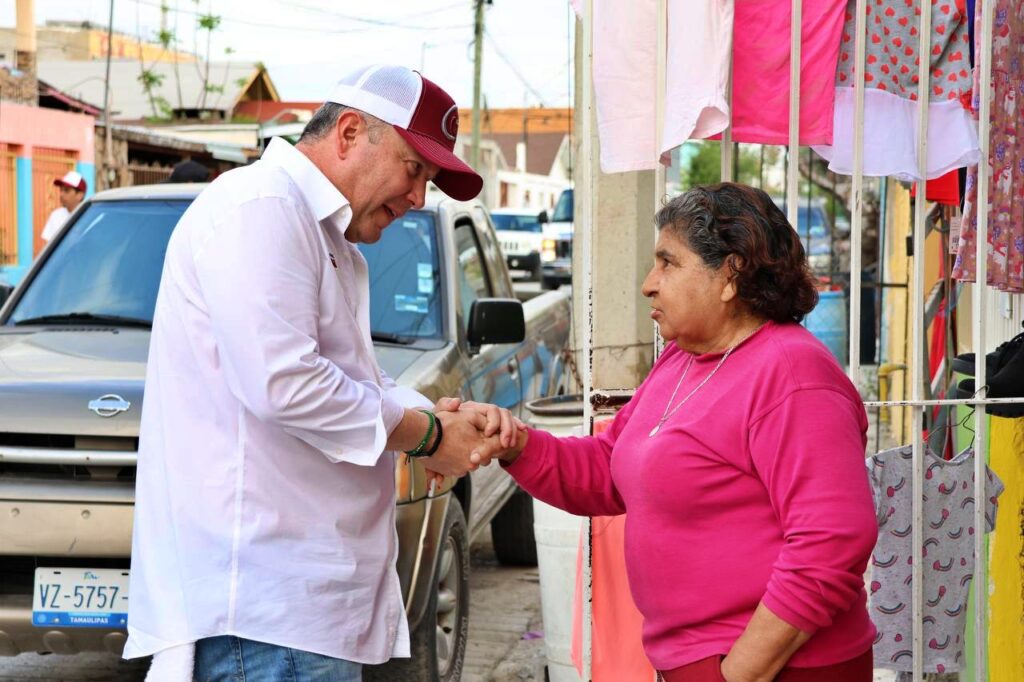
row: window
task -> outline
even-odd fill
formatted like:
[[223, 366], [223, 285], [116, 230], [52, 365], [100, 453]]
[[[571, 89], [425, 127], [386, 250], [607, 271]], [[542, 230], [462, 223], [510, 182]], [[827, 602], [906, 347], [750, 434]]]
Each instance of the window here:
[[378, 338], [412, 339], [440, 337], [442, 330], [442, 300], [435, 220], [432, 214], [421, 211], [411, 211], [383, 230], [380, 241], [373, 244], [359, 244], [358, 247], [367, 261], [370, 283], [370, 312], [371, 334]]
[[8, 320], [8, 324], [36, 317], [82, 313], [119, 316], [152, 321], [167, 244], [174, 227], [188, 206], [189, 201], [123, 201], [92, 203], [62, 238], [32, 282]]
[[462, 220], [456, 224], [455, 233], [455, 246], [458, 257], [458, 278], [461, 307], [464, 323], [468, 323], [470, 310], [473, 302], [480, 298], [490, 297], [491, 293], [485, 263], [472, 222], [468, 220]]

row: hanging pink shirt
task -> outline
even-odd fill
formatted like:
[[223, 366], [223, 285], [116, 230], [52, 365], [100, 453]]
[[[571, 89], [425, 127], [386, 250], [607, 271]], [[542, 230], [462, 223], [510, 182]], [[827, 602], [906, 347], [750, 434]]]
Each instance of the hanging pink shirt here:
[[[760, 601], [781, 619], [814, 636], [789, 660], [796, 668], [828, 665], [854, 658], [870, 648], [875, 632], [867, 613], [863, 575], [878, 532], [864, 461], [866, 418], [860, 397], [827, 349], [802, 326], [770, 323], [736, 349], [719, 370], [653, 437], [647, 437], [666, 407], [690, 355], [671, 345], [607, 432], [588, 438], [559, 438], [532, 430], [525, 451], [508, 469], [524, 489], [541, 500], [581, 515], [625, 515], [625, 559], [633, 598], [644, 619], [643, 642], [648, 657], [656, 669], [669, 669], [731, 650]], [[697, 355], [676, 396], [685, 396], [709, 375], [722, 354]]]
[[[733, 138], [737, 143], [788, 144], [789, 114], [791, 3], [778, 0], [736, 0], [733, 37]], [[800, 78], [800, 145], [832, 144], [835, 78], [844, 19], [843, 3], [832, 0], [802, 0]]]

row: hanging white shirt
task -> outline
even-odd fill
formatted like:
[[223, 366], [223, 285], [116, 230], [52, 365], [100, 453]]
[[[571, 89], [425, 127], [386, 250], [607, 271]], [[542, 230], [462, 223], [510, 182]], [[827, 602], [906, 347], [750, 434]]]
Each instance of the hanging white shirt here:
[[668, 39], [666, 50], [666, 88], [661, 146], [657, 139], [657, 3], [650, 0], [604, 0], [593, 4], [593, 80], [600, 147], [600, 164], [602, 172], [613, 173], [655, 169], [659, 160], [668, 166], [671, 150], [690, 139], [705, 139], [723, 131], [729, 124], [728, 82], [733, 34], [734, 0], [711, 0], [705, 3], [686, 0], [667, 0]]
[[402, 418], [402, 405], [431, 405], [422, 395], [397, 387], [377, 367], [370, 338], [368, 278], [365, 259], [343, 236], [352, 216], [348, 201], [304, 155], [283, 140], [274, 139], [259, 162], [221, 175], [187, 210], [170, 239], [154, 318], [141, 425], [126, 658], [143, 656], [213, 636], [228, 634], [362, 663], [374, 663], [409, 655], [408, 630], [396, 568], [394, 453], [383, 451], [388, 434]]
[[46, 222], [40, 236], [43, 241], [48, 242], [55, 236], [67, 221], [71, 214], [66, 207], [60, 206], [51, 213]]

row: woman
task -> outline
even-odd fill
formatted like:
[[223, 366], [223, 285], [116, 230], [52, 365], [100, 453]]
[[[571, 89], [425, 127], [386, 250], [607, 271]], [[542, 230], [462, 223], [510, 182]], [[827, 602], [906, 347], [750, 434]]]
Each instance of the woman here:
[[866, 417], [859, 395], [826, 348], [798, 323], [818, 302], [815, 286], [796, 232], [765, 192], [741, 185], [726, 183], [692, 190], [670, 202], [656, 214], [659, 231], [654, 264], [642, 287], [667, 346], [654, 368], [607, 432], [595, 437], [560, 439], [536, 430], [521, 431], [515, 446], [499, 458], [524, 489], [544, 501], [581, 516], [628, 514], [625, 529], [625, 556], [633, 598], [644, 618], [643, 638], [646, 655], [666, 680], [747, 682], [764, 680], [869, 681], [872, 677], [871, 647], [875, 632], [867, 614], [863, 575], [878, 532], [864, 465]]

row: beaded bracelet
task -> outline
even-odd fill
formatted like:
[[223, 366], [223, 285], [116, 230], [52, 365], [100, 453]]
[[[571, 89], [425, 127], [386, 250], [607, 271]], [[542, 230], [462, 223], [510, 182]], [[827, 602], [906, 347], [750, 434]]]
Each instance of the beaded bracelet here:
[[424, 449], [429, 442], [434, 430], [436, 424], [439, 430], [440, 428], [439, 422], [436, 417], [432, 412], [425, 410], [419, 410], [428, 416], [429, 422], [428, 428], [423, 438], [414, 449], [405, 453], [411, 457], [429, 456], [424, 454]]
[[437, 437], [432, 446], [428, 451], [422, 454], [423, 457], [432, 457], [437, 451], [441, 443], [443, 436], [442, 424], [440, 419], [436, 418]]

